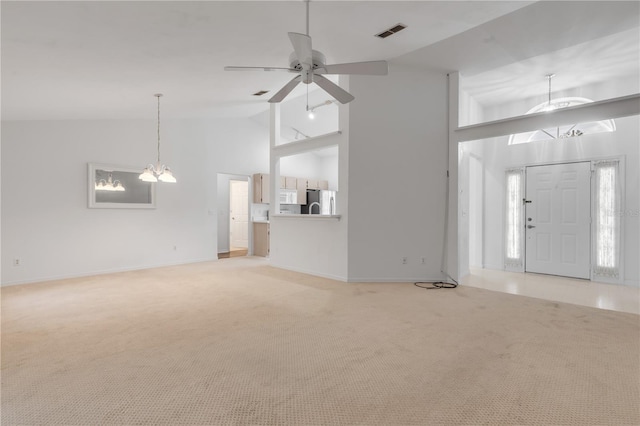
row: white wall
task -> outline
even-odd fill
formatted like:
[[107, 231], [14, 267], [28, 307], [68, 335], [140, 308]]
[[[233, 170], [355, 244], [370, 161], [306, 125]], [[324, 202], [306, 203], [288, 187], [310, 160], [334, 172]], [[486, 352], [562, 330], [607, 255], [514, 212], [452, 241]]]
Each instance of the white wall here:
[[[215, 259], [217, 250], [217, 199], [216, 172], [250, 174], [268, 170], [268, 132], [250, 120], [164, 120], [162, 130], [162, 161], [170, 166], [179, 181], [176, 185], [157, 183], [157, 210], [117, 209], [87, 209], [87, 162], [95, 162], [140, 167], [154, 161], [156, 154], [156, 122], [148, 120], [57, 121], [2, 122], [2, 281], [3, 285]], [[20, 258], [21, 266], [11, 266], [14, 258]], [[41, 188], [46, 181], [48, 188]]]
[[299, 178], [305, 178], [312, 179], [317, 178], [320, 173], [319, 157], [311, 153], [304, 153], [282, 158], [280, 162], [280, 172], [281, 176], [287, 176]]
[[[347, 282], [348, 260], [349, 190], [349, 178], [348, 173], [349, 161], [348, 138], [350, 122], [349, 117], [350, 106], [346, 106], [339, 109], [339, 117], [341, 134], [331, 135], [321, 140], [325, 147], [338, 146], [337, 168], [338, 174], [334, 181], [339, 180], [337, 207], [337, 212], [341, 219], [332, 218], [304, 217], [288, 215], [284, 217], [270, 216], [271, 243], [270, 260], [273, 266], [326, 277]], [[278, 162], [275, 157], [270, 160], [280, 169], [281, 176], [285, 174], [281, 163], [286, 161], [286, 157], [282, 157]], [[341, 81], [342, 87], [349, 91], [348, 78]]]
[[[388, 77], [351, 77], [351, 92], [357, 98], [351, 103], [349, 143], [349, 281], [395, 281], [440, 280], [444, 238], [448, 131], [447, 118], [447, 80], [445, 74], [431, 74], [392, 67]], [[402, 257], [408, 257], [408, 264], [402, 265]]]
[[[307, 104], [311, 107], [321, 104], [328, 100], [333, 100], [332, 97], [322, 90], [318, 89], [316, 85], [311, 85], [307, 103], [307, 98], [306, 94], [294, 97], [292, 94], [280, 103], [281, 111], [281, 140], [287, 142], [298, 140], [304, 140], [305, 138], [302, 134], [313, 137], [337, 131], [338, 129], [338, 105], [334, 103], [318, 107], [315, 111], [315, 119], [309, 119], [306, 109]], [[269, 129], [269, 112], [267, 111], [256, 115], [251, 118], [263, 126]], [[293, 129], [297, 129], [301, 134], [297, 132]]]

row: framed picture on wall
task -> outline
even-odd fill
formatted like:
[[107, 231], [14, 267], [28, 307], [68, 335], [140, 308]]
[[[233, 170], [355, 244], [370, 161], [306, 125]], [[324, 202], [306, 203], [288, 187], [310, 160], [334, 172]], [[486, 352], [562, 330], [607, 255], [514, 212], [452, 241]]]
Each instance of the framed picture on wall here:
[[145, 182], [139, 179], [141, 170], [131, 167], [94, 163], [88, 163], [88, 208], [133, 208], [152, 209], [156, 207], [155, 200], [155, 187], [153, 183]]

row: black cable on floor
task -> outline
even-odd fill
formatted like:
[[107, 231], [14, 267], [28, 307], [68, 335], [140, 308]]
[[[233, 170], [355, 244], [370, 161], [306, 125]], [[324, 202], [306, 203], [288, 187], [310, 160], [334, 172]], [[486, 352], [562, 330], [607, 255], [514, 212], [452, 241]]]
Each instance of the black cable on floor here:
[[442, 282], [444, 281], [434, 282], [415, 282], [414, 285], [420, 288], [427, 289], [452, 289], [458, 287], [458, 282], [452, 278], [448, 277], [454, 283]]

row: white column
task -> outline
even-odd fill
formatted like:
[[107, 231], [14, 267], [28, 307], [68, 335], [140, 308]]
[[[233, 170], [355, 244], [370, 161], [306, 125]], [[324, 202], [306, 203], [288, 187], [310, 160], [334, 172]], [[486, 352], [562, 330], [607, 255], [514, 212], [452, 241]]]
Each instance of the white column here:
[[444, 255], [444, 272], [457, 281], [459, 280], [458, 248], [458, 148], [459, 142], [454, 131], [458, 128], [459, 118], [459, 73], [455, 72], [448, 75], [448, 89], [449, 131], [448, 178], [448, 203], [446, 235], [446, 249]]

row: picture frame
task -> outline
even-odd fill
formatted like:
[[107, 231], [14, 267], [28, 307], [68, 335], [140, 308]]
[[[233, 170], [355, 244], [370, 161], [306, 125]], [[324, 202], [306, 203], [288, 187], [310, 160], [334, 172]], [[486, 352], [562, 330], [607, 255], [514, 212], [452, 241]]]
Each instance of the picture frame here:
[[97, 163], [88, 163], [88, 208], [151, 209], [156, 209], [155, 184], [140, 180], [139, 176], [142, 170], [138, 168], [125, 166]]

